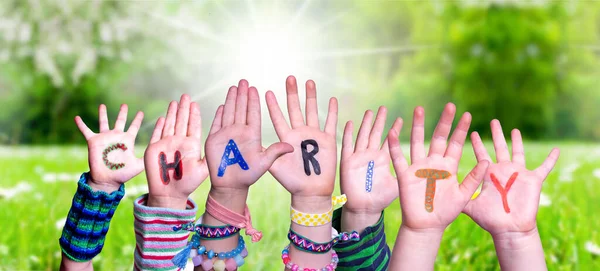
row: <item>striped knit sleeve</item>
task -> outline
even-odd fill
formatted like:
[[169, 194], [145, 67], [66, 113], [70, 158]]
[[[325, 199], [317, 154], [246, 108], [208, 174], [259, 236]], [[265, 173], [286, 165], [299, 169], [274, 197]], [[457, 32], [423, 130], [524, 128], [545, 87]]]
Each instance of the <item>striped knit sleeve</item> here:
[[134, 270], [176, 270], [178, 269], [170, 260], [187, 245], [189, 235], [189, 231], [174, 231], [173, 227], [177, 225], [193, 222], [197, 211], [197, 206], [193, 200], [188, 199], [186, 210], [179, 210], [163, 208], [150, 207], [146, 206], [147, 194], [137, 198], [134, 202], [134, 224], [136, 239], [136, 248], [134, 254]]
[[[384, 217], [383, 212], [380, 218], [375, 225], [368, 227], [360, 234], [360, 241], [356, 242], [348, 242], [335, 244], [334, 248], [339, 258], [338, 266], [336, 270], [343, 271], [382, 271], [387, 270], [389, 264], [391, 252], [386, 240], [384, 229]], [[333, 227], [341, 233], [341, 208], [334, 212]]]

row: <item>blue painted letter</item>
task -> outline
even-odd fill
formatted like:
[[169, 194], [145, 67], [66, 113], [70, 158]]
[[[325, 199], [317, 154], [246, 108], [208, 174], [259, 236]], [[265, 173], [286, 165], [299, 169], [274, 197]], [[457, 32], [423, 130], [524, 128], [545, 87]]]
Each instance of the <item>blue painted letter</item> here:
[[[230, 139], [225, 149], [218, 171], [218, 176], [221, 177], [223, 176], [227, 167], [234, 164], [238, 164], [244, 170], [248, 170], [249, 167], [240, 152], [238, 148], [236, 143], [231, 139]], [[233, 153], [233, 158], [229, 158], [231, 153]]]
[[368, 168], [366, 178], [366, 190], [367, 192], [371, 192], [373, 183], [372, 182], [373, 175], [374, 161], [370, 161], [368, 165]]

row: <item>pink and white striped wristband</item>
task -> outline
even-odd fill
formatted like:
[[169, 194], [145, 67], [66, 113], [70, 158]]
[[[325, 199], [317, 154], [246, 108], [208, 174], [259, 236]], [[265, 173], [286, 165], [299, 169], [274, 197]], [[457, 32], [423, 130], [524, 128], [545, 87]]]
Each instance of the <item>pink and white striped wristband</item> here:
[[172, 263], [171, 259], [178, 253], [186, 247], [190, 231], [174, 231], [173, 227], [179, 225], [195, 221], [195, 217], [197, 210], [197, 206], [193, 200], [188, 199], [186, 210], [179, 210], [164, 208], [150, 207], [146, 206], [147, 193], [134, 201], [134, 224], [136, 239], [136, 247], [134, 255], [134, 270], [177, 270], [178, 268]]

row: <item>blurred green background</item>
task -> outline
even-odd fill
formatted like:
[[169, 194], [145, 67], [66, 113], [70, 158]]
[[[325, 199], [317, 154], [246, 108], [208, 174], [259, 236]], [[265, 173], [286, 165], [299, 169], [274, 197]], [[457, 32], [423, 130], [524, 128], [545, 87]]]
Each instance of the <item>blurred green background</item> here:
[[[326, 110], [328, 96], [336, 96], [340, 102], [340, 130], [346, 120], [360, 121], [364, 110], [384, 105], [390, 110], [389, 125], [397, 115], [406, 119], [402, 138], [406, 143], [414, 106], [423, 105], [427, 113], [427, 128], [430, 134], [445, 103], [454, 102], [460, 112], [470, 111], [473, 116], [472, 128], [489, 139], [489, 121], [497, 117], [502, 123], [506, 132], [518, 127], [525, 138], [529, 168], [538, 166], [553, 146], [561, 147], [562, 157], [544, 187], [538, 220], [550, 270], [600, 270], [600, 220], [594, 217], [600, 199], [600, 124], [600, 2], [590, 1], [272, 1], [156, 1], [5, 0], [0, 2], [0, 226], [0, 270], [56, 270], [60, 262], [58, 240], [80, 172], [87, 171], [85, 142], [72, 120], [78, 114], [97, 132], [97, 106], [104, 102], [113, 121], [121, 103], [128, 103], [131, 113], [142, 109], [146, 117], [138, 138], [137, 153], [142, 154], [156, 119], [163, 114], [169, 101], [189, 92], [200, 105], [206, 132], [216, 109], [223, 101], [227, 88], [244, 77], [262, 93], [272, 89], [282, 102], [286, 75], [296, 75], [300, 83], [313, 78], [317, 83], [321, 111]], [[251, 247], [251, 256], [243, 270], [280, 270], [279, 253], [285, 242], [289, 196], [268, 174], [256, 185], [274, 192], [266, 199], [252, 190], [248, 205], [266, 213], [256, 214], [258, 227], [266, 232], [264, 241]], [[435, 267], [440, 270], [499, 270], [490, 237], [463, 214], [446, 232]], [[138, 176], [127, 185], [128, 195], [114, 218], [103, 254], [94, 260], [96, 270], [131, 270], [134, 245], [132, 199], [146, 191], [144, 176]], [[386, 222], [388, 241], [392, 246], [401, 220], [397, 201], [387, 210]], [[263, 127], [265, 145], [276, 140], [263, 100]], [[464, 176], [475, 163], [468, 143], [459, 173]], [[200, 203], [204, 202], [209, 184], [205, 182], [193, 196]]]

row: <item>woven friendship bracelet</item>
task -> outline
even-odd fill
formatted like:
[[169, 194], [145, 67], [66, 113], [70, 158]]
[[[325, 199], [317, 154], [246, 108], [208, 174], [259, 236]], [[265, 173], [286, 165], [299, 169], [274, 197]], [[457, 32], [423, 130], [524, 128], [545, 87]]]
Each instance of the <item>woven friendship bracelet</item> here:
[[343, 232], [339, 234], [333, 227], [332, 230], [332, 240], [325, 243], [321, 243], [315, 242], [297, 233], [290, 227], [288, 234], [288, 239], [292, 245], [300, 250], [311, 253], [319, 254], [323, 254], [329, 252], [335, 244], [342, 242], [347, 242], [351, 241], [354, 242], [360, 240], [360, 235], [355, 230], [349, 233]]
[[201, 239], [209, 239], [213, 240], [224, 239], [228, 238], [240, 232], [240, 228], [231, 225], [219, 226], [210, 226], [202, 224], [198, 224], [194, 225], [194, 221], [189, 223], [178, 226], [174, 226], [173, 229], [175, 231], [183, 230], [195, 232], [197, 236]]
[[341, 207], [345, 204], [347, 200], [346, 195], [341, 195], [339, 196], [332, 196], [332, 208], [328, 212], [319, 214], [311, 214], [302, 212], [290, 207], [290, 217], [293, 222], [300, 225], [307, 226], [321, 226], [331, 222], [333, 214], [333, 210], [337, 207]]
[[89, 261], [102, 251], [104, 243], [105, 237], [109, 229], [110, 222], [118, 205], [125, 193], [124, 185], [121, 185], [118, 190], [109, 194], [103, 191], [94, 191], [87, 183], [89, 173], [83, 173], [79, 180], [77, 190], [73, 198], [72, 205], [67, 217], [59, 242], [63, 253], [70, 259], [74, 261], [81, 262]]

